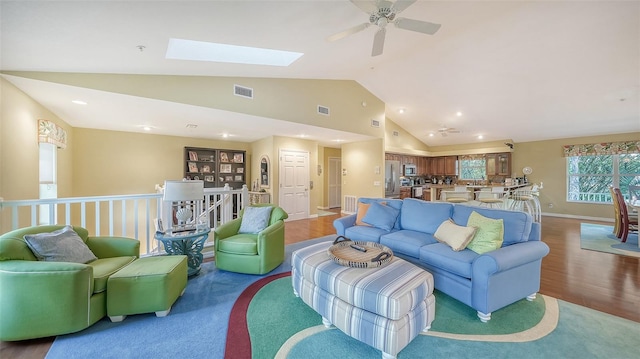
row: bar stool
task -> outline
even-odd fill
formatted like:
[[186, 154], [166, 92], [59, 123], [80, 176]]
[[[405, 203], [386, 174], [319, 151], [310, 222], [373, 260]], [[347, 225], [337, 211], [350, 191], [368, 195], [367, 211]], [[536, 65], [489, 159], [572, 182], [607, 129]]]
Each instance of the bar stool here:
[[479, 206], [485, 206], [491, 208], [503, 208], [505, 198], [508, 193], [504, 187], [493, 187], [489, 190], [481, 190], [477, 195], [477, 201], [480, 202]]
[[[455, 186], [453, 191], [441, 191], [441, 200], [443, 200], [452, 203], [464, 203], [470, 201], [470, 196], [471, 192], [467, 190], [466, 186]], [[444, 200], [442, 197], [444, 194]]]
[[511, 200], [510, 209], [513, 210], [523, 211], [529, 213], [533, 218], [535, 222], [541, 222], [541, 213], [539, 201], [538, 197], [539, 193], [539, 189], [537, 185], [535, 186], [529, 186], [518, 189], [512, 192], [509, 198]]

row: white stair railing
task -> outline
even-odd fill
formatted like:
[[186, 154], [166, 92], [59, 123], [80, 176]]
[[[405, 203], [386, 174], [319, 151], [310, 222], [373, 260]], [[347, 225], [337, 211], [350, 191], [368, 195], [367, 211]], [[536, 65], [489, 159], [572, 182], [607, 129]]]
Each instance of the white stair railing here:
[[[154, 238], [155, 231], [154, 220], [158, 218], [164, 218], [162, 213], [163, 203], [161, 193], [146, 194], [103, 196], [21, 200], [0, 200], [0, 234], [23, 227], [54, 224], [76, 225], [86, 228], [92, 236], [118, 236], [134, 238], [140, 241], [140, 255], [144, 256], [156, 253], [160, 250], [158, 241]], [[212, 230], [233, 219], [242, 208], [249, 204], [248, 187], [234, 190], [226, 186], [222, 188], [206, 188], [202, 213], [197, 214], [204, 218], [210, 217], [208, 223]], [[206, 246], [213, 246], [213, 235], [209, 236]]]

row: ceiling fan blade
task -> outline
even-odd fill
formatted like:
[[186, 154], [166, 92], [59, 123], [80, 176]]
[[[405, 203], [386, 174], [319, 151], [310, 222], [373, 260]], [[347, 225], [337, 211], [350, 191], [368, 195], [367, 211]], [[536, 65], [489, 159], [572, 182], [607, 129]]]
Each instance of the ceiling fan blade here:
[[397, 18], [394, 22], [395, 26], [402, 29], [423, 33], [433, 35], [438, 31], [442, 24], [437, 24], [423, 21], [404, 18]]
[[448, 136], [446, 132], [441, 132], [442, 137], [447, 137]]
[[326, 38], [326, 41], [331, 42], [336, 41], [350, 35], [354, 34], [363, 30], [369, 27], [371, 23], [364, 23], [359, 25], [358, 25], [341, 32], [330, 36]]
[[382, 54], [383, 50], [386, 32], [386, 28], [380, 28], [376, 33], [374, 39], [373, 47], [371, 56], [377, 56]]
[[396, 14], [398, 14], [403, 11], [408, 7], [417, 1], [415, 0], [398, 0], [394, 3], [393, 8], [394, 9]]
[[351, 2], [352, 3], [363, 11], [369, 14], [376, 12], [378, 8], [376, 1], [362, 1], [350, 0]]
[[449, 133], [461, 133], [461, 131], [459, 130], [455, 130], [452, 129], [447, 131]]

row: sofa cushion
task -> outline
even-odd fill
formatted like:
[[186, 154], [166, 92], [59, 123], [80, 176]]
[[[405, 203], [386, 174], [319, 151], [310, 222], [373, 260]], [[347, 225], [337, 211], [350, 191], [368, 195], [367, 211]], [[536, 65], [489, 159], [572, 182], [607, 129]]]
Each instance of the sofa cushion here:
[[504, 230], [503, 219], [493, 219], [485, 217], [474, 211], [469, 217], [467, 224], [470, 227], [476, 227], [477, 229], [472, 241], [467, 246], [467, 248], [479, 254], [489, 252], [497, 249], [502, 246], [504, 234]]
[[[358, 201], [366, 204], [377, 203], [384, 204], [400, 211], [403, 205], [404, 201], [399, 199], [383, 198], [371, 198], [363, 197], [358, 199]], [[399, 215], [394, 225], [394, 229], [400, 229], [400, 217]]]
[[380, 243], [388, 247], [393, 251], [402, 254], [416, 258], [419, 258], [419, 253], [420, 247], [430, 244], [437, 243], [436, 239], [431, 234], [408, 230], [399, 230], [380, 236]]
[[123, 256], [121, 257], [101, 258], [87, 264], [93, 268], [93, 282], [92, 284], [93, 288], [92, 293], [99, 293], [106, 290], [108, 278], [115, 273], [129, 264], [136, 260], [136, 256]]
[[478, 231], [476, 227], [459, 226], [450, 219], [449, 219], [441, 224], [433, 235], [435, 239], [450, 246], [455, 251], [459, 251], [465, 248], [474, 237], [475, 232]]
[[528, 241], [532, 226], [532, 217], [528, 214], [524, 212], [484, 208], [458, 204], [454, 206], [452, 218], [455, 223], [463, 224], [468, 222], [468, 219], [472, 212], [475, 211], [485, 217], [496, 219], [503, 219], [504, 223], [504, 240], [502, 246], [507, 246], [516, 243]]
[[345, 237], [355, 241], [366, 241], [379, 243], [381, 235], [390, 233], [388, 231], [378, 228], [371, 226], [353, 226], [345, 229]]
[[[404, 201], [400, 217], [401, 228], [421, 232], [432, 234], [436, 231], [440, 224], [450, 218], [454, 205], [449, 203], [424, 201], [415, 199], [407, 198]], [[457, 223], [466, 223], [466, 217], [464, 222], [455, 221]]]
[[393, 229], [399, 214], [399, 210], [389, 206], [374, 202], [370, 206], [366, 214], [363, 219], [363, 223], [364, 222], [378, 228], [390, 231]]
[[218, 251], [227, 253], [249, 255], [258, 255], [257, 244], [257, 234], [238, 234], [233, 236], [219, 240], [218, 243]]
[[240, 228], [237, 233], [257, 233], [268, 227], [269, 221], [273, 207], [269, 206], [265, 206], [263, 207], [246, 207], [242, 216]]
[[419, 251], [419, 257], [421, 261], [427, 263], [431, 266], [442, 269], [446, 271], [465, 278], [470, 279], [472, 274], [472, 262], [480, 255], [468, 249], [464, 249], [460, 251], [454, 251], [447, 244], [441, 243], [436, 243], [421, 247]]
[[43, 261], [86, 263], [96, 260], [97, 258], [85, 243], [81, 237], [75, 232], [71, 226], [66, 226], [60, 229], [50, 232], [24, 235], [24, 240], [37, 258]]

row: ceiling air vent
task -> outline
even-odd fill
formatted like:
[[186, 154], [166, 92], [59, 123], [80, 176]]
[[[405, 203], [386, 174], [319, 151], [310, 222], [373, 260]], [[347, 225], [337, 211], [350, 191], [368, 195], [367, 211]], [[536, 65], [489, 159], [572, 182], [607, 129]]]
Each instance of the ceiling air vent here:
[[399, 132], [398, 131], [394, 131], [392, 132], [393, 136], [398, 137], [399, 136]]
[[320, 105], [319, 104], [317, 108], [318, 114], [329, 116], [330, 112], [330, 111], [329, 107], [324, 106]]
[[371, 122], [371, 126], [374, 127], [379, 128], [380, 126], [380, 121], [372, 119]]
[[237, 85], [234, 85], [234, 95], [243, 97], [253, 99], [253, 89], [251, 88], [241, 86]]

